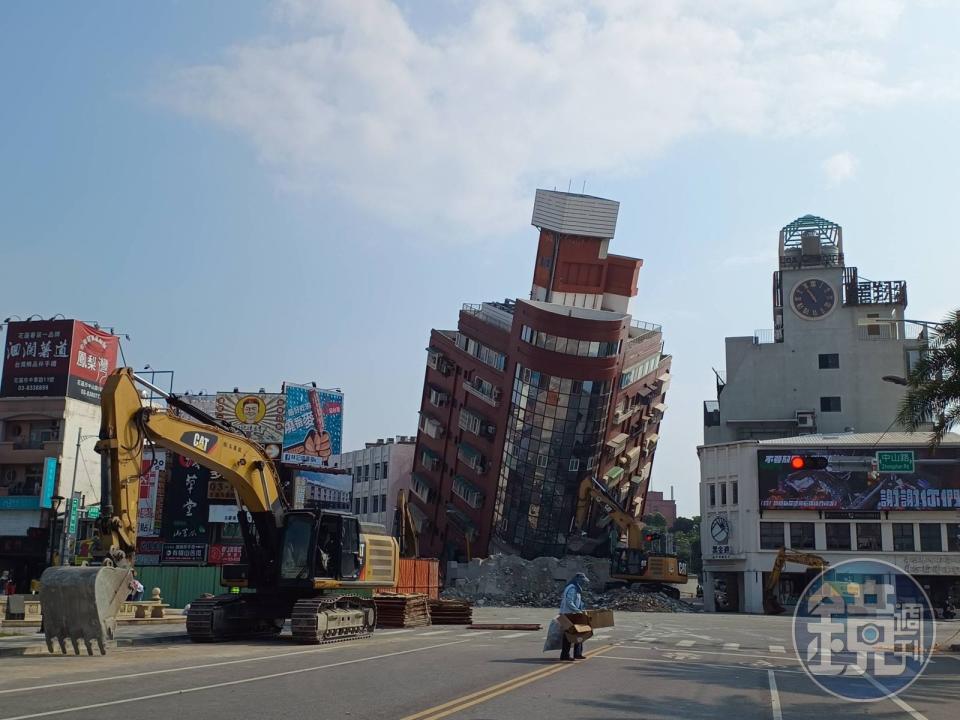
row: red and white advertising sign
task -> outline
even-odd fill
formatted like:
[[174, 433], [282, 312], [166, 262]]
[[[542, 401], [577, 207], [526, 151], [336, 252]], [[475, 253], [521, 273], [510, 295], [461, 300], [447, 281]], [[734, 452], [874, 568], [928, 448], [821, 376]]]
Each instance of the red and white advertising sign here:
[[73, 338], [71, 349], [71, 362], [67, 390], [68, 397], [99, 404], [101, 391], [108, 375], [116, 369], [119, 344], [119, 338], [83, 322], [74, 321]]
[[156, 514], [158, 489], [160, 482], [160, 475], [165, 469], [166, 456], [162, 450], [154, 452], [145, 452], [142, 462], [138, 516], [138, 536], [143, 537], [157, 537], [159, 533], [159, 524]]
[[116, 368], [119, 341], [117, 337], [85, 323], [72, 320], [39, 320], [8, 323], [4, 349], [2, 382], [0, 382], [0, 397], [69, 397], [98, 404], [103, 385], [108, 374]]
[[243, 547], [242, 545], [226, 545], [216, 544], [209, 547], [207, 562], [208, 565], [231, 565], [240, 563]]

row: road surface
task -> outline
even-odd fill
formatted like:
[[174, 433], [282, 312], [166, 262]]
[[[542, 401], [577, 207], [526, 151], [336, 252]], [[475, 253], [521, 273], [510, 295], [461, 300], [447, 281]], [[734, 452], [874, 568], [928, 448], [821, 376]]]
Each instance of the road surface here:
[[[790, 618], [733, 615], [616, 613], [616, 627], [602, 630], [586, 645], [587, 661], [559, 664], [554, 653], [542, 654], [544, 632], [476, 631], [457, 626], [377, 631], [373, 638], [328, 646], [299, 646], [284, 638], [271, 642], [194, 645], [184, 643], [115, 649], [105, 657], [35, 656], [0, 658], [0, 720], [39, 718], [96, 718], [100, 720], [193, 720], [201, 718], [326, 718], [428, 720], [440, 719], [609, 720], [620, 718], [733, 718], [737, 720], [845, 717], [955, 720], [960, 694], [960, 655], [936, 655], [922, 677], [898, 698], [874, 703], [850, 703], [823, 693], [803, 672], [790, 644]], [[548, 623], [553, 614], [548, 609], [477, 609], [476, 621]]]

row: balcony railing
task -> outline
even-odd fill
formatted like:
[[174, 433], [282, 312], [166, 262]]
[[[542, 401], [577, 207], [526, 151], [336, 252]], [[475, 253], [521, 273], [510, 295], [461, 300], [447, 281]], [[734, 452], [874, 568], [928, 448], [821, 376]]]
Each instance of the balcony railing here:
[[495, 308], [489, 309], [483, 305], [466, 303], [462, 305], [461, 311], [477, 318], [482, 321], [509, 332], [512, 328], [512, 317], [508, 319], [505, 315], [509, 315], [506, 311]]
[[481, 399], [494, 407], [498, 407], [499, 405], [500, 392], [498, 388], [494, 388], [492, 395], [489, 395], [469, 381], [464, 381], [463, 386], [466, 391], [475, 396]]
[[775, 336], [774, 329], [759, 329], [754, 331], [753, 340], [753, 345], [772, 344], [775, 342]]

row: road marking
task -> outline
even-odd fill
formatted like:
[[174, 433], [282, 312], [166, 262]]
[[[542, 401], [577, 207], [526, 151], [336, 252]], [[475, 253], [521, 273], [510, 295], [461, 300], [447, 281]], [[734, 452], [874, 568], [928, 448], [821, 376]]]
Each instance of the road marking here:
[[437, 630], [434, 631], [418, 633], [418, 637], [423, 637], [434, 636], [451, 632], [450, 630]]
[[0, 690], [0, 694], [6, 694], [93, 683], [104, 682], [203, 669], [256, 662], [309, 654], [318, 654], [353, 647], [349, 644], [337, 644], [303, 650], [218, 662], [146, 671], [121, 675], [45, 684], [19, 688], [12, 688]]
[[342, 661], [323, 665], [304, 668], [241, 679], [157, 693], [136, 697], [109, 701], [2, 718], [0, 720], [30, 720], [34, 718], [46, 717], [144, 701], [243, 684], [355, 664], [391, 657], [415, 653], [466, 642], [462, 640], [448, 642], [429, 646]]
[[695, 645], [695, 641], [691, 640], [683, 640], [676, 643], [676, 647], [691, 647]]
[[781, 645], [769, 645], [769, 652], [780, 653], [786, 654], [786, 648]]
[[465, 633], [459, 634], [458, 637], [474, 637], [486, 635], [491, 633], [493, 631], [470, 631]]
[[741, 644], [737, 643], [729, 642], [728, 643], [724, 643], [723, 648], [725, 650], [739, 650]]
[[[752, 654], [745, 651], [735, 652], [726, 652], [702, 650], [697, 650], [696, 653], [703, 655], [715, 655], [737, 657], [747, 659], [770, 659], [777, 660], [781, 662], [788, 661], [796, 663], [801, 662], [794, 657], [787, 655], [788, 656], [757, 654]], [[628, 646], [623, 646], [625, 650], [635, 649], [638, 650], [648, 650], [652, 652], [665, 652], [665, 650], [660, 648], [644, 647], [631, 648]]]
[[530, 636], [532, 634], [529, 632], [516, 632], [518, 633], [513, 633], [505, 635], [498, 636], [499, 639], [506, 639], [517, 638], [526, 636]]
[[379, 635], [392, 635], [413, 632], [413, 628], [409, 628], [407, 629], [401, 629], [386, 631], [382, 631], [375, 634]]
[[[401, 720], [438, 720], [536, 681], [557, 673], [579, 665], [578, 663], [569, 662], [548, 666], [500, 683], [422, 711], [406, 716]], [[592, 658], [614, 647], [609, 645], [587, 653], [586, 658]]]
[[[766, 668], [761, 668], [743, 665], [685, 662], [678, 662], [672, 659], [662, 659], [644, 658], [621, 656], [615, 656], [604, 654], [599, 659], [626, 661], [639, 663], [662, 664], [668, 664], [675, 668], [697, 670], [704, 668], [721, 668], [739, 670], [745, 670], [766, 671]], [[778, 672], [805, 675], [806, 671], [778, 668]], [[11, 720], [9, 719], [0, 719], [1, 720]]]
[[773, 716], [773, 720], [783, 720], [779, 695], [776, 682], [775, 675], [773, 670], [768, 670], [768, 677], [771, 699], [771, 704]]
[[857, 665], [853, 665], [861, 674], [861, 676], [867, 680], [875, 687], [885, 693], [888, 699], [910, 715], [915, 720], [927, 720], [926, 716], [916, 710], [908, 704], [897, 695], [891, 693], [889, 689], [883, 685]]

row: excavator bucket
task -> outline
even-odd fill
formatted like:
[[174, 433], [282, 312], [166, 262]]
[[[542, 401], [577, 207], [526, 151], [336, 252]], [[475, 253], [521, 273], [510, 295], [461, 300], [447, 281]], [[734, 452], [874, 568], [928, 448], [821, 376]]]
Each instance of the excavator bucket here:
[[66, 654], [66, 640], [69, 639], [76, 655], [80, 654], [79, 643], [82, 639], [89, 656], [93, 654], [92, 642], [96, 642], [102, 656], [106, 653], [105, 643], [115, 637], [117, 615], [121, 605], [129, 593], [130, 569], [113, 567], [63, 567], [46, 568], [41, 577], [40, 597], [46, 643], [49, 651], [54, 652], [53, 640], [57, 639], [62, 653]]

